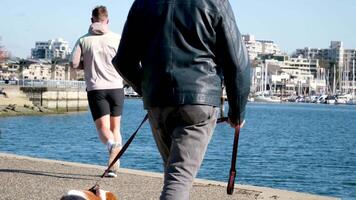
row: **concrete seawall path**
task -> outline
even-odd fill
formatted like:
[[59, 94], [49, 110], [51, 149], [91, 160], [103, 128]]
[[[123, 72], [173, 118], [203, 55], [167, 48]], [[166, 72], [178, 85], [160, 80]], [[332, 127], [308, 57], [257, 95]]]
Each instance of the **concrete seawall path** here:
[[[0, 153], [0, 200], [15, 200], [29, 199], [33, 200], [54, 199], [58, 199], [68, 191], [72, 189], [88, 189], [93, 186], [105, 169], [105, 167], [101, 166], [43, 159]], [[336, 200], [337, 198], [319, 196], [287, 191], [268, 188], [242, 185], [235, 185], [235, 190], [234, 195], [230, 196], [226, 194], [226, 183], [203, 180], [196, 180], [191, 191], [191, 200], [215, 200], [228, 199], [251, 200]], [[112, 191], [118, 196], [120, 200], [138, 200], [159, 199], [162, 183], [162, 175], [157, 173], [152, 173], [126, 169], [120, 169], [118, 177], [114, 179], [106, 178], [101, 180], [100, 185], [102, 189]]]

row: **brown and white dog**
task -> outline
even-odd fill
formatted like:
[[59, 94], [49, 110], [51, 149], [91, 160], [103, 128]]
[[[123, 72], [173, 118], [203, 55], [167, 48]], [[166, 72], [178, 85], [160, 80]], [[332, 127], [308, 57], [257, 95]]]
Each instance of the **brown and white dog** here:
[[94, 192], [86, 190], [71, 190], [65, 195], [60, 199], [62, 200], [118, 200], [115, 195], [111, 192], [106, 191], [104, 190], [98, 189]]

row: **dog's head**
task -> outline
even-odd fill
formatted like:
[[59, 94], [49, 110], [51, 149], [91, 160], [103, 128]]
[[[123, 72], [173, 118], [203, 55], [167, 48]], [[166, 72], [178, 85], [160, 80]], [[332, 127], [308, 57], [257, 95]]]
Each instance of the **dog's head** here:
[[66, 195], [61, 198], [61, 200], [118, 200], [115, 195], [111, 192], [106, 191], [101, 189], [97, 189], [96, 191], [95, 189], [95, 193], [91, 191], [85, 190], [70, 190]]

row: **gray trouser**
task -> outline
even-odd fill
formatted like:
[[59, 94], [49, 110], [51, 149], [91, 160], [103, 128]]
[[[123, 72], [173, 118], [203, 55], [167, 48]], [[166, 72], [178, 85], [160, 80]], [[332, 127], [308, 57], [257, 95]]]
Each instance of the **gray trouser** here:
[[216, 125], [217, 115], [217, 108], [212, 106], [200, 105], [184, 105], [176, 107], [152, 108], [148, 110], [150, 123], [155, 141], [164, 163], [164, 168], [165, 172], [164, 177], [164, 185], [160, 200], [185, 200], [189, 199], [189, 192], [193, 181], [200, 167], [208, 145]]

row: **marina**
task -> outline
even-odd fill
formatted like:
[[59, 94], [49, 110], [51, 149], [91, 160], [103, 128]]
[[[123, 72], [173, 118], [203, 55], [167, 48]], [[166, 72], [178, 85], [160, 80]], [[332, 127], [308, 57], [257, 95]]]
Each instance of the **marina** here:
[[[342, 198], [346, 200], [356, 199], [355, 178], [356, 165], [355, 136], [356, 107], [347, 105], [308, 104], [288, 103], [277, 104], [255, 103], [249, 103], [247, 107], [246, 125], [241, 134], [237, 167], [237, 183], [281, 189]], [[90, 164], [105, 165], [107, 160], [104, 146], [99, 143], [89, 112], [44, 116], [29, 116], [0, 118], [0, 152], [11, 153], [21, 155]], [[199, 178], [225, 182], [227, 179], [231, 154], [233, 137], [233, 131], [227, 124], [217, 126], [213, 137], [198, 177]], [[162, 172], [162, 163], [151, 134], [150, 127], [146, 123], [122, 159], [122, 167], [153, 172]], [[123, 118], [122, 134], [125, 141], [137, 126], [145, 112], [142, 108], [142, 101], [138, 99], [127, 99], [125, 103]]]
[[[0, 199], [58, 199], [69, 190], [75, 188], [88, 188], [108, 164], [108, 153], [116, 152], [116, 135], [112, 141], [103, 124], [110, 123], [113, 130], [115, 120], [104, 118], [93, 123], [96, 114], [100, 114], [106, 104], [110, 105], [111, 114], [122, 110], [117, 100], [125, 100], [120, 126], [123, 143], [127, 141], [147, 113], [143, 108], [142, 95], [148, 104], [158, 107], [198, 104], [220, 105], [219, 119], [210, 142], [189, 199], [194, 200], [224, 199], [253, 200], [356, 200], [356, 42], [354, 22], [356, 5], [355, 0], [335, 1], [230, 1], [164, 1], [145, 3], [126, 1], [27, 1], [3, 0], [0, 17], [7, 20], [0, 35]], [[121, 166], [115, 179], [105, 179], [105, 188], [118, 194], [119, 199], [158, 199], [163, 185], [164, 191], [170, 183], [163, 180], [164, 168], [149, 123], [145, 122], [121, 159]], [[235, 118], [240, 111], [246, 111], [244, 128], [230, 128], [228, 117]], [[234, 159], [237, 158], [235, 188], [234, 195], [226, 195], [227, 182], [231, 184], [235, 166]], [[178, 152], [184, 152], [189, 141], [184, 143]], [[164, 119], [165, 126], [179, 126]], [[186, 191], [171, 195], [184, 197]], [[106, 103], [98, 96], [107, 96]], [[193, 155], [188, 153], [188, 161], [192, 160]], [[207, 140], [194, 140], [203, 144]], [[200, 151], [193, 144], [195, 153]], [[179, 169], [177, 175], [185, 174]], [[75, 13], [75, 18], [67, 13]], [[233, 113], [229, 112], [229, 102]]]
[[356, 103], [355, 88], [355, 60], [348, 59], [343, 63], [339, 65], [337, 70], [336, 65], [325, 67], [321, 62], [323, 61], [303, 58], [300, 56], [297, 58], [290, 58], [282, 56], [272, 56], [272, 58], [259, 61], [255, 63], [256, 67], [252, 71], [252, 90], [250, 96], [250, 101], [270, 103], [291, 102], [337, 104], [344, 104], [355, 105]]

